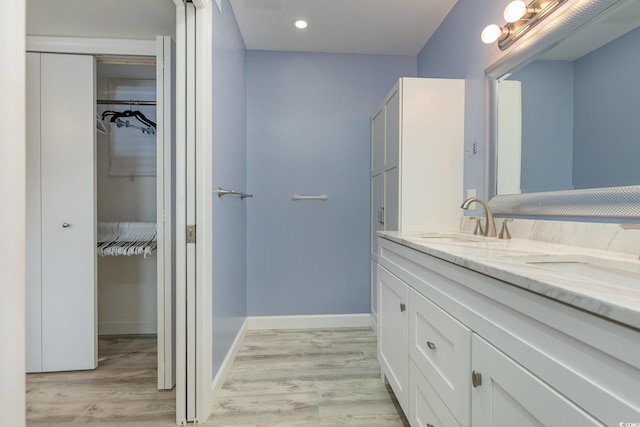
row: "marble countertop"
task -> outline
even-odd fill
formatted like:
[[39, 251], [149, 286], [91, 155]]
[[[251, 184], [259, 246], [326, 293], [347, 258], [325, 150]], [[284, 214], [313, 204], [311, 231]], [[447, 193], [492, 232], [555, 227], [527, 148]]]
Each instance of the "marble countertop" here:
[[448, 233], [378, 232], [381, 237], [485, 275], [640, 330], [640, 261], [636, 255], [607, 252], [593, 249], [522, 239], [505, 240], [455, 232]]

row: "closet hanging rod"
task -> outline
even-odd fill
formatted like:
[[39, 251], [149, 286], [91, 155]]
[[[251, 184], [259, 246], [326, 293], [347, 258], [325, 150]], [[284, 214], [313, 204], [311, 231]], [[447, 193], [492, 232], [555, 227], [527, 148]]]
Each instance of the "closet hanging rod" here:
[[117, 100], [101, 99], [97, 100], [97, 104], [102, 105], [131, 105], [152, 106], [156, 106], [156, 101], [148, 101], [126, 100]]

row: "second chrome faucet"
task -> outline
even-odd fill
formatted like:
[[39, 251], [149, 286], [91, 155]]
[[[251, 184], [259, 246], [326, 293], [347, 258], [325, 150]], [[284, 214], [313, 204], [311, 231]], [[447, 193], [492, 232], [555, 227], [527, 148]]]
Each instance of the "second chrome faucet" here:
[[480, 204], [483, 208], [485, 212], [486, 218], [485, 222], [484, 235], [488, 237], [496, 237], [496, 230], [493, 216], [493, 212], [485, 201], [476, 197], [472, 197], [467, 199], [462, 203], [461, 208], [467, 210], [468, 210], [471, 203], [476, 203]]

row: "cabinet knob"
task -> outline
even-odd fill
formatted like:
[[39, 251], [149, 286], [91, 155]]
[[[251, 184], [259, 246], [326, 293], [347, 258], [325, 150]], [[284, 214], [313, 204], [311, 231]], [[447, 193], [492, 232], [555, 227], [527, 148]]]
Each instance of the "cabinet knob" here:
[[482, 377], [481, 373], [477, 372], [478, 371], [473, 370], [471, 375], [472, 383], [473, 387], [475, 388], [479, 387], [482, 383]]
[[406, 311], [406, 304], [404, 303], [400, 303], [400, 311], [402, 312]]
[[427, 341], [427, 347], [431, 350], [435, 350], [437, 346], [436, 345], [436, 344], [430, 341]]
[[64, 222], [63, 224], [62, 222], [62, 227], [65, 228], [70, 228], [71, 226], [71, 224], [66, 222]]

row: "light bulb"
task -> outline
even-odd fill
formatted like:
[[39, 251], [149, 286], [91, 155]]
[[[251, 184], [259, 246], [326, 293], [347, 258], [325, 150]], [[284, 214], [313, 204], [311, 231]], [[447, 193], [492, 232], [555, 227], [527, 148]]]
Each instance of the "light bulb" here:
[[296, 20], [294, 23], [295, 27], [299, 29], [303, 29], [307, 28], [308, 24], [307, 21], [300, 19], [301, 20]]
[[527, 12], [527, 7], [524, 1], [520, 0], [516, 0], [511, 2], [505, 7], [503, 16], [506, 21], [510, 23], [516, 22], [522, 18]]
[[491, 24], [486, 26], [483, 30], [481, 34], [481, 38], [482, 42], [486, 44], [490, 44], [496, 41], [502, 34], [502, 28], [495, 24]]

